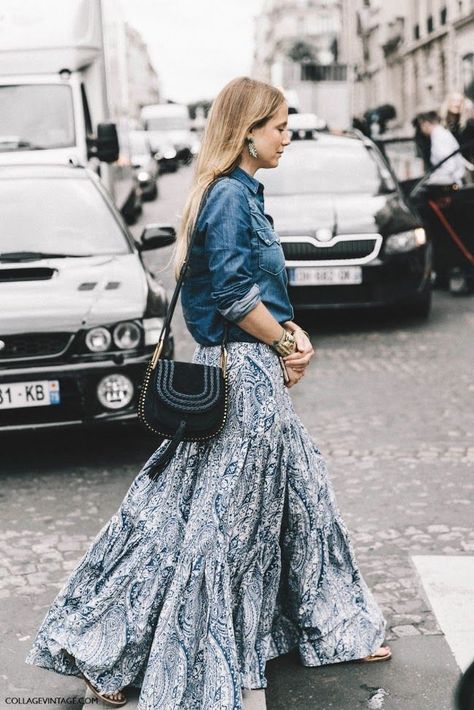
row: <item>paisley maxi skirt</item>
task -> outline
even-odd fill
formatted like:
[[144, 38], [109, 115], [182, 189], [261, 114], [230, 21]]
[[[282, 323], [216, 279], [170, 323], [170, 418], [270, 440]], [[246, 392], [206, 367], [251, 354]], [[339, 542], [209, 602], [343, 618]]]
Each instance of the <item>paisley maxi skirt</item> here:
[[[302, 665], [315, 666], [361, 658], [375, 651], [384, 640], [385, 622], [358, 569], [348, 535], [335, 501], [324, 460], [295, 412], [275, 352], [264, 343], [229, 343], [230, 410], [223, 432], [207, 443], [181, 443], [172, 461], [155, 482], [146, 475], [156, 451], [135, 478], [118, 510], [102, 528], [52, 603], [25, 661], [63, 674], [86, 675], [99, 690], [109, 693], [130, 685], [141, 689], [137, 710], [242, 710], [242, 688], [266, 688], [265, 661], [297, 648]], [[220, 346], [197, 346], [192, 361], [218, 366]]]

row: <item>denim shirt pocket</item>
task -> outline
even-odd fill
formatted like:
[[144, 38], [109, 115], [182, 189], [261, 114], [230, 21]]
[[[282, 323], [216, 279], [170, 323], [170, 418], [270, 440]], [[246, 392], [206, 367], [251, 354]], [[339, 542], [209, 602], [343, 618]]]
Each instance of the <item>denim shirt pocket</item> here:
[[252, 227], [257, 237], [258, 262], [259, 268], [271, 274], [276, 275], [280, 274], [285, 267], [285, 261], [283, 251], [277, 235], [266, 218], [262, 213], [251, 211]]

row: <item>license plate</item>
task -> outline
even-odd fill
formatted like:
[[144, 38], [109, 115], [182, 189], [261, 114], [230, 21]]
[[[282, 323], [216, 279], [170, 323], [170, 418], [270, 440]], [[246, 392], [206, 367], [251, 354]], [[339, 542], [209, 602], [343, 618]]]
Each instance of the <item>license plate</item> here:
[[288, 271], [289, 284], [295, 286], [302, 285], [315, 285], [319, 286], [330, 285], [343, 285], [358, 284], [362, 283], [362, 268], [359, 266], [335, 266], [331, 267], [292, 267]]
[[56, 405], [60, 403], [60, 394], [59, 381], [45, 381], [35, 381], [16, 383], [10, 383], [0, 384], [0, 410], [17, 408]]

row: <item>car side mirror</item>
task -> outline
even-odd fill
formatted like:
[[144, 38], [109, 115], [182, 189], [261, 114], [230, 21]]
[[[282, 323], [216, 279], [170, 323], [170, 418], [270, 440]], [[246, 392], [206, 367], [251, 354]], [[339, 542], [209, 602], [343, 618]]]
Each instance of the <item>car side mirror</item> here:
[[115, 123], [99, 123], [97, 127], [97, 137], [95, 141], [96, 155], [99, 160], [108, 163], [112, 163], [119, 159], [119, 143], [116, 125]]
[[151, 225], [146, 225], [141, 235], [140, 242], [136, 242], [137, 248], [141, 252], [164, 247], [173, 244], [176, 240], [176, 231], [174, 227], [169, 225], [155, 224], [149, 224]]

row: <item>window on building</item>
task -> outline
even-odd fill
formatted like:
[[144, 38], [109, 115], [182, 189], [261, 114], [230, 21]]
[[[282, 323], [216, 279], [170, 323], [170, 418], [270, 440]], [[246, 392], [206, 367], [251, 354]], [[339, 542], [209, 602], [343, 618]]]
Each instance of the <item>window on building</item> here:
[[427, 32], [429, 33], [433, 32], [434, 26], [433, 16], [431, 14], [427, 19]]
[[463, 85], [465, 95], [472, 100], [474, 100], [474, 53], [469, 53], [462, 58], [462, 63]]
[[445, 25], [447, 21], [447, 7], [445, 6], [441, 8], [440, 13], [440, 25]]
[[446, 57], [444, 52], [440, 50], [439, 59], [439, 93], [443, 98], [447, 91], [446, 61]]
[[414, 39], [416, 40], [420, 39], [420, 27], [418, 23], [414, 25], [413, 32]]

